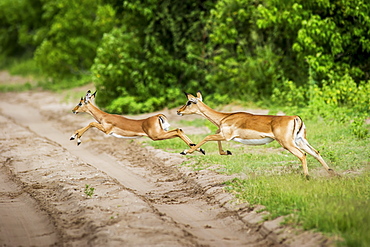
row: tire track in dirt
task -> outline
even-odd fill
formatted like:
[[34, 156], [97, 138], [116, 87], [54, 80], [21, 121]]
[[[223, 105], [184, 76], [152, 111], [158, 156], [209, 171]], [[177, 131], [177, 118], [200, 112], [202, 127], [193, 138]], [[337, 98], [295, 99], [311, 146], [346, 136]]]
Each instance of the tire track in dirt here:
[[[35, 200], [22, 190], [22, 188], [16, 183], [10, 179], [11, 177], [7, 168], [7, 163], [9, 163], [11, 159], [7, 159], [0, 168], [0, 245], [3, 246], [19, 246], [19, 241], [25, 244], [23, 246], [53, 246], [57, 241], [57, 236], [54, 227], [47, 214], [40, 210]], [[39, 227], [31, 227], [36, 224]], [[8, 243], [5, 245], [1, 244], [2, 243]]]

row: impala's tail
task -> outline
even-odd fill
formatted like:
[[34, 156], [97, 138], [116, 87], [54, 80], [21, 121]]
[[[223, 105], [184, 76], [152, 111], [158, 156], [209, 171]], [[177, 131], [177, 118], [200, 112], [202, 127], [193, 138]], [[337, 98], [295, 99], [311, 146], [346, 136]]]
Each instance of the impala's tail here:
[[170, 125], [167, 119], [164, 115], [161, 115], [157, 118], [159, 118], [160, 123], [163, 130], [168, 131], [170, 126]]
[[303, 151], [311, 155], [316, 156], [318, 153], [318, 151], [313, 148], [308, 142], [306, 138], [306, 128], [304, 123], [300, 117], [298, 116], [297, 116], [294, 121], [295, 128], [294, 133], [294, 140], [297, 147]]
[[294, 124], [293, 135], [295, 138], [295, 139], [299, 136], [304, 136], [305, 134], [305, 126], [302, 120], [299, 116], [296, 116], [295, 120], [294, 118]]

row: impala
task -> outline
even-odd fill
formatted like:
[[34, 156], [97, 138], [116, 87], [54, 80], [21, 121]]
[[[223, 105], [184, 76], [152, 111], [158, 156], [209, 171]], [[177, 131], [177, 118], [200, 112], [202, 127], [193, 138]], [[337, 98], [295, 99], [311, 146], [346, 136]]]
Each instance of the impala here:
[[[85, 97], [81, 98], [79, 104], [71, 111], [75, 114], [82, 112], [90, 113], [97, 122], [92, 122], [84, 128], [79, 129], [71, 136], [70, 140], [77, 139], [77, 145], [81, 144], [81, 136], [90, 128], [94, 127], [107, 134], [119, 138], [137, 138], [146, 136], [153, 140], [153, 141], [169, 139], [177, 137], [181, 138], [189, 147], [195, 146], [191, 140], [185, 135], [181, 129], [168, 130], [170, 125], [165, 115], [161, 114], [156, 115], [140, 120], [129, 119], [123, 116], [110, 114], [102, 111], [91, 102], [95, 97], [96, 92], [92, 94], [89, 89]], [[203, 149], [198, 149], [199, 152], [205, 153]]]
[[185, 92], [188, 100], [186, 104], [177, 111], [177, 115], [199, 114], [206, 118], [219, 128], [215, 134], [207, 136], [195, 146], [188, 150], [182, 151], [183, 155], [192, 153], [206, 142], [211, 141], [218, 141], [219, 153], [222, 155], [231, 155], [232, 153], [228, 150], [225, 152], [222, 148], [221, 141], [228, 141], [232, 140], [238, 142], [248, 145], [261, 145], [269, 143], [275, 140], [282, 146], [294, 155], [299, 158], [302, 164], [305, 176], [309, 176], [306, 158], [306, 153], [310, 154], [320, 162], [329, 174], [334, 174], [334, 172], [325, 162], [319, 153], [308, 142], [306, 138], [306, 129], [304, 124], [299, 116], [285, 116], [263, 115], [256, 115], [244, 112], [226, 113], [216, 111], [212, 109], [203, 102], [201, 93], [199, 91], [196, 97]]

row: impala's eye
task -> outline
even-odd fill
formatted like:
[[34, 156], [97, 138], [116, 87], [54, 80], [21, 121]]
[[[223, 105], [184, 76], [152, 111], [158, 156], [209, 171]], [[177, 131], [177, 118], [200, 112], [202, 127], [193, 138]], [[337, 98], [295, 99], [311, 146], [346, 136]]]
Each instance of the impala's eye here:
[[190, 101], [188, 101], [186, 105], [189, 106], [190, 106], [192, 102]]

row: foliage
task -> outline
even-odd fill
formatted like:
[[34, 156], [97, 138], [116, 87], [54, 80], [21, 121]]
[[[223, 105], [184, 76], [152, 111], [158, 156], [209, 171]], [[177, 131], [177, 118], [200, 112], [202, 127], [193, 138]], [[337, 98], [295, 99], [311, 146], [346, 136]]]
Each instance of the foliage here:
[[[370, 62], [368, 58], [370, 51], [370, 41], [369, 36], [365, 35], [370, 29], [369, 7], [363, 0], [341, 1], [330, 2], [325, 0], [296, 1], [293, 5], [288, 1], [269, 0], [267, 4], [257, 7], [260, 15], [257, 21], [257, 25], [268, 33], [274, 44], [280, 47], [289, 56], [284, 56], [284, 60], [292, 58], [296, 69], [303, 69], [306, 74], [306, 78], [301, 79], [288, 77], [286, 78], [302, 83], [306, 82], [309, 75], [319, 86], [322, 80], [327, 80], [329, 74], [338, 76], [335, 80], [346, 73], [357, 82], [364, 80], [368, 80], [370, 75], [365, 71], [369, 71]], [[311, 75], [308, 74], [308, 68], [311, 68]]]
[[[43, 0], [3, 0], [0, 4], [0, 55], [2, 68], [10, 56], [29, 57], [33, 55], [47, 82], [65, 84], [65, 80], [89, 81], [83, 77], [90, 74], [99, 91], [97, 102], [101, 107], [111, 112], [124, 113], [146, 112], [174, 106], [183, 103], [181, 92], [202, 90], [209, 98], [209, 104], [226, 103], [235, 100], [264, 102], [291, 107], [285, 112], [301, 113], [310, 117], [316, 114], [326, 118], [339, 117], [340, 122], [369, 117], [369, 99], [370, 61], [370, 4], [363, 0], [338, 1], [316, 0], [271, 0], [261, 1], [231, 0], [183, 1], [135, 0], [129, 1], [107, 0], [80, 1], [74, 0], [49, 1]], [[355, 131], [360, 136], [364, 135]]]
[[203, 73], [196, 65], [190, 62], [195, 59], [187, 56], [186, 50], [193, 47], [202, 42], [200, 25], [202, 25], [204, 13], [203, 7], [209, 2], [188, 1], [184, 2], [175, 2], [169, 1], [124, 1], [123, 5], [125, 12], [121, 27], [114, 29], [105, 35], [99, 48], [92, 69], [97, 88], [101, 92], [97, 102], [106, 107], [108, 111], [131, 113], [151, 111], [165, 107], [172, 107], [178, 104], [183, 90], [199, 90], [198, 76]]
[[[108, 105], [108, 110], [114, 112], [138, 113], [144, 111], [152, 111], [161, 107], [170, 106], [172, 101], [179, 97], [180, 93], [179, 87], [173, 85], [179, 84], [174, 73], [176, 67], [182, 65], [179, 62], [167, 63], [170, 57], [164, 58], [165, 51], [163, 47], [157, 46], [151, 51], [142, 48], [142, 41], [138, 38], [134, 32], [128, 32], [123, 28], [116, 28], [110, 33], [105, 35], [99, 48], [92, 71], [95, 73], [97, 90], [101, 93], [96, 102], [102, 105]], [[141, 59], [144, 57], [148, 57], [148, 59]], [[164, 76], [167, 80], [162, 80]]]
[[0, 54], [10, 57], [18, 56], [22, 57], [26, 54], [27, 56], [34, 51], [36, 47], [40, 44], [40, 40], [38, 38], [38, 30], [46, 24], [42, 20], [42, 4], [40, 0], [20, 0], [16, 1], [10, 0], [2, 0], [0, 3]]
[[210, 64], [209, 72], [205, 78], [207, 82], [207, 86], [212, 88], [215, 94], [232, 96], [238, 99], [256, 100], [262, 96], [271, 94], [272, 89], [278, 82], [282, 75], [279, 64], [281, 53], [274, 51], [273, 44], [262, 42], [255, 25], [255, 6], [248, 1], [238, 0], [223, 0], [217, 2], [215, 8], [211, 10], [211, 14], [207, 26], [207, 32], [209, 32], [208, 53], [209, 59], [205, 62]]
[[35, 53], [35, 59], [42, 69], [44, 73], [52, 78], [61, 78], [75, 74], [83, 74], [88, 73], [96, 53], [96, 49], [103, 34], [111, 29], [116, 21], [114, 9], [109, 5], [102, 4], [100, 0], [87, 1], [69, 0], [64, 0], [56, 2], [43, 0], [43, 18], [47, 20], [50, 26], [42, 42], [38, 47]]
[[319, 116], [332, 121], [345, 123], [352, 122], [351, 127], [353, 134], [359, 138], [366, 138], [370, 132], [364, 122], [370, 115], [370, 90], [370, 82], [360, 82], [358, 86], [351, 77], [347, 74], [337, 80], [331, 79], [323, 82], [323, 86], [320, 88], [314, 83], [305, 86], [297, 87], [292, 81], [287, 81], [283, 84], [285, 88], [281, 89], [275, 89], [272, 96], [272, 100], [277, 104], [286, 105], [285, 110], [287, 114], [297, 114], [301, 116], [305, 119], [314, 119]]

